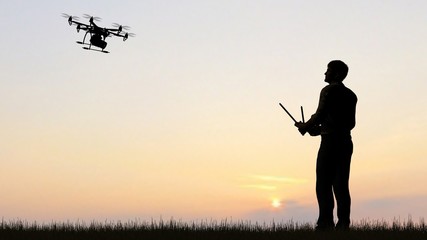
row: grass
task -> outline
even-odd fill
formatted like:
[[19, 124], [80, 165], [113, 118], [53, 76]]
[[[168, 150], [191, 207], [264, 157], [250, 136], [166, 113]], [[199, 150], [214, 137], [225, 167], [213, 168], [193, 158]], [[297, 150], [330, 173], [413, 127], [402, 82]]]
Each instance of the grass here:
[[363, 221], [353, 224], [349, 231], [336, 231], [316, 232], [313, 224], [305, 223], [299, 223], [291, 221], [283, 223], [253, 223], [246, 221], [231, 222], [227, 220], [219, 221], [182, 222], [173, 219], [168, 221], [153, 221], [149, 222], [131, 221], [125, 223], [119, 222], [92, 222], [88, 224], [81, 222], [75, 223], [67, 222], [61, 223], [39, 224], [35, 222], [17, 221], [2, 221], [0, 227], [0, 240], [29, 239], [58, 240], [79, 239], [104, 240], [121, 239], [148, 239], [157, 240], [170, 239], [177, 240], [184, 239], [189, 240], [194, 239], [209, 240], [213, 239], [224, 240], [243, 239], [247, 240], [270, 239], [302, 239], [306, 240], [315, 239], [350, 239], [360, 239], [364, 240], [377, 239], [427, 239], [427, 226], [422, 219], [416, 224], [410, 219], [402, 222], [397, 219], [390, 224], [385, 221]]

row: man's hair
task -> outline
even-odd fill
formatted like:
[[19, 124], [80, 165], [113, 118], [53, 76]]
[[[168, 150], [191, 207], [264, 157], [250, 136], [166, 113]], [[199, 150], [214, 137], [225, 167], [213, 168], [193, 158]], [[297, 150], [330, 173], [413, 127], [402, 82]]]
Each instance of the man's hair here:
[[334, 72], [336, 72], [338, 75], [339, 80], [342, 81], [345, 79], [348, 73], [349, 68], [348, 67], [343, 61], [339, 60], [333, 60], [328, 64], [328, 68]]

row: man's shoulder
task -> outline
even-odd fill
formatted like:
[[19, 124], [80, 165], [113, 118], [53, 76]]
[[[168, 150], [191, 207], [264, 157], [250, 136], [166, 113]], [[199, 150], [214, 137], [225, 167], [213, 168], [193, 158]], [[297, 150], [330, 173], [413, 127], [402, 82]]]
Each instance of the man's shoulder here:
[[339, 91], [340, 86], [343, 86], [343, 84], [337, 85], [339, 84], [329, 84], [322, 88], [321, 93], [321, 94], [325, 95], [331, 93], [329, 92], [334, 92], [338, 90]]
[[351, 96], [353, 98], [357, 99], [357, 97], [355, 93], [349, 88], [342, 83], [337, 83], [335, 84], [330, 84], [324, 87], [321, 92], [324, 96], [329, 95], [333, 95], [333, 96], [337, 95], [341, 95], [343, 94], [347, 96]]
[[321, 91], [322, 93], [326, 93], [326, 92], [330, 91], [331, 88], [333, 88], [333, 85], [331, 84], [324, 86]]
[[336, 91], [344, 91], [349, 92], [353, 94], [355, 93], [352, 90], [342, 83], [337, 83], [335, 84], [331, 84], [324, 87], [323, 89], [327, 90]]

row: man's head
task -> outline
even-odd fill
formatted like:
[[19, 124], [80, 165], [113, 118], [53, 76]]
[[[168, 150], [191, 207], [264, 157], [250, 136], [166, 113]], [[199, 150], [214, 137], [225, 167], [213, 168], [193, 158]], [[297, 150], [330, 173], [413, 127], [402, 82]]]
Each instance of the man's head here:
[[325, 73], [325, 82], [331, 83], [336, 82], [341, 82], [346, 78], [348, 71], [348, 67], [345, 63], [340, 60], [332, 60], [328, 65], [327, 71]]

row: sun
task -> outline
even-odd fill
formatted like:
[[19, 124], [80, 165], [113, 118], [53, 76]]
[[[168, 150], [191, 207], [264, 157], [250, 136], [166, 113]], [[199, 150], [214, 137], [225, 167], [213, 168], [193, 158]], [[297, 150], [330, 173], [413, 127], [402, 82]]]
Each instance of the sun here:
[[271, 203], [271, 205], [273, 208], [277, 208], [281, 207], [282, 203], [281, 203], [280, 199], [276, 198], [274, 198]]

